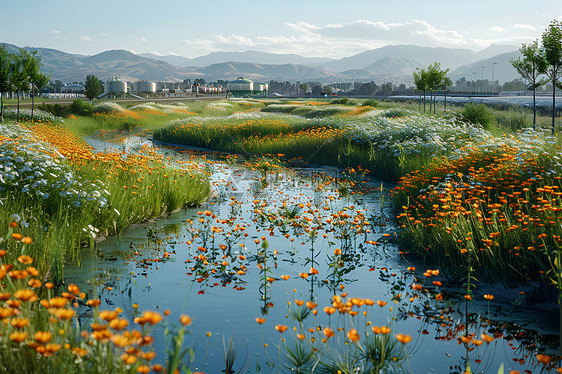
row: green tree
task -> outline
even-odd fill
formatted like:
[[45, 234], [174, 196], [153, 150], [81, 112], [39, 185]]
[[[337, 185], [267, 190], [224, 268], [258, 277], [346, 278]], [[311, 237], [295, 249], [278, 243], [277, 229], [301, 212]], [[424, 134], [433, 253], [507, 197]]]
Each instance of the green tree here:
[[299, 88], [302, 89], [304, 94], [306, 94], [306, 93], [309, 89], [309, 85], [307, 83], [304, 83], [300, 84]]
[[[441, 88], [443, 84], [444, 79], [449, 70], [448, 68], [444, 70], [441, 69], [440, 63], [434, 61], [434, 64], [430, 65], [427, 70], [427, 78], [426, 80], [428, 88], [432, 94], [432, 98], [430, 98], [433, 102], [433, 112], [435, 115], [436, 109], [436, 93], [437, 89]], [[431, 111], [431, 101], [430, 102], [430, 113]]]
[[92, 100], [101, 94], [103, 91], [102, 83], [100, 81], [95, 75], [87, 75], [85, 85], [85, 89], [84, 93], [86, 97], [90, 100], [90, 103], [92, 103]]
[[562, 84], [559, 80], [562, 73], [562, 22], [555, 20], [553, 20], [542, 35], [542, 41], [544, 52], [544, 57], [547, 64], [547, 68], [545, 72], [549, 80], [553, 87], [552, 98], [553, 102], [552, 109], [552, 124], [551, 128], [553, 136], [555, 132], [556, 97], [556, 87], [561, 88], [562, 90]]
[[36, 54], [36, 52], [32, 52], [25, 55], [23, 63], [24, 65], [24, 70], [29, 84], [31, 99], [32, 97], [32, 113], [31, 111], [32, 122], [34, 119], [34, 98], [36, 93], [41, 89], [48, 84], [50, 77], [40, 72], [41, 66], [41, 57]]
[[329, 96], [331, 95], [333, 91], [333, 87], [328, 85], [324, 85], [322, 88], [322, 91]]
[[536, 40], [529, 45], [523, 44], [520, 50], [522, 56], [515, 59], [511, 59], [510, 62], [520, 75], [529, 82], [527, 85], [527, 89], [533, 91], [533, 130], [536, 130], [536, 89], [546, 83], [546, 79], [540, 79], [540, 74], [546, 71], [547, 65], [543, 54], [540, 48], [538, 40]]
[[29, 79], [25, 67], [25, 63], [28, 59], [29, 52], [21, 49], [19, 54], [14, 56], [11, 60], [9, 68], [10, 82], [17, 94], [17, 112], [16, 121], [19, 122], [20, 106], [20, 92], [27, 92], [30, 86]]
[[425, 113], [426, 103], [425, 99], [426, 95], [427, 85], [427, 74], [425, 70], [424, 69], [418, 70], [420, 69], [415, 69], [417, 70], [413, 72], [414, 84], [416, 88], [420, 93], [419, 106], [419, 110], [421, 113], [421, 97], [423, 91], [424, 114]]
[[0, 48], [0, 121], [3, 122], [4, 120], [3, 94], [10, 91], [11, 91], [10, 78], [10, 66], [13, 55], [6, 50], [5, 45]]
[[446, 102], [447, 96], [447, 91], [449, 86], [450, 88], [453, 84], [452, 80], [447, 76], [445, 76], [442, 81], [441, 86], [441, 87], [444, 91], [444, 110], [446, 110], [446, 108], [447, 100]]

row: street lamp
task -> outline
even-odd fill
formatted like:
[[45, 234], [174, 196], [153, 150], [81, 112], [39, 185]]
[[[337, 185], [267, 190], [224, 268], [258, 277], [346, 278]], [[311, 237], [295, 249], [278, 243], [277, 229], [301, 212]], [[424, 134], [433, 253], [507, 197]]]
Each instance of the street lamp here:
[[481, 68], [481, 79], [480, 88], [480, 92], [482, 95], [483, 87], [483, 81], [484, 83], [483, 79], [484, 67], [483, 65]]
[[498, 62], [493, 62], [492, 65], [492, 84], [494, 94], [495, 92], [495, 88], [494, 71], [494, 67], [497, 63]]

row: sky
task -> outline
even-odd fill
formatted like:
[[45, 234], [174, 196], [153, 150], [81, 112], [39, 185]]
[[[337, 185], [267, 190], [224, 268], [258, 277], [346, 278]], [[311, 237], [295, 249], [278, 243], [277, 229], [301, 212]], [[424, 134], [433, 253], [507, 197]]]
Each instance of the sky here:
[[479, 51], [493, 44], [520, 45], [538, 38], [553, 19], [562, 20], [562, 0], [510, 0], [449, 0], [425, 1], [397, 0], [393, 1], [365, 0], [263, 0], [259, 1], [241, 0], [234, 1], [214, 0], [111, 0], [0, 0], [3, 15], [0, 24], [0, 42], [24, 46], [53, 48], [70, 53], [91, 55], [112, 49], [124, 49], [136, 53], [149, 52], [161, 55], [179, 55], [192, 58], [218, 51], [242, 51], [253, 50], [276, 53], [293, 53], [308, 57], [340, 58], [387, 45], [410, 44], [432, 47], [466, 48]]

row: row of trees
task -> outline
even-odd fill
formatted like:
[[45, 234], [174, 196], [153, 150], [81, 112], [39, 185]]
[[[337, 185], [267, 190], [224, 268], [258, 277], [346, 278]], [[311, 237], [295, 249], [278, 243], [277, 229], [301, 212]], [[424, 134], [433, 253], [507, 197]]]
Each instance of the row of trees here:
[[[427, 69], [417, 69], [413, 74], [415, 88], [420, 92], [419, 109], [421, 112], [421, 96], [423, 92], [423, 109], [425, 114], [426, 108], [426, 92], [430, 91], [430, 105], [429, 112], [431, 113], [433, 105], [433, 112], [435, 115], [436, 105], [436, 94], [437, 90], [444, 89], [452, 85], [452, 81], [447, 75], [450, 69], [441, 69], [440, 63], [436, 62], [433, 64], [429, 65]], [[446, 107], [446, 90], [445, 92], [445, 109]]]
[[34, 113], [34, 96], [39, 90], [48, 84], [50, 77], [40, 72], [41, 64], [41, 59], [36, 52], [29, 52], [20, 48], [19, 53], [14, 54], [6, 50], [5, 46], [0, 46], [0, 121], [4, 122], [4, 112], [3, 93], [16, 92], [18, 101], [17, 110], [17, 121], [19, 121], [20, 103], [20, 93], [26, 92], [30, 94], [32, 98], [32, 121]]
[[556, 94], [556, 87], [562, 89], [562, 83], [560, 80], [562, 77], [562, 22], [553, 20], [542, 35], [542, 40], [536, 40], [530, 44], [523, 44], [520, 49], [521, 55], [519, 58], [511, 60], [512, 65], [527, 82], [527, 88], [533, 91], [533, 130], [536, 130], [536, 89], [546, 83], [550, 82], [553, 88], [552, 95], [552, 127], [551, 125], [552, 136], [555, 132], [555, 126], [556, 104], [555, 98]]

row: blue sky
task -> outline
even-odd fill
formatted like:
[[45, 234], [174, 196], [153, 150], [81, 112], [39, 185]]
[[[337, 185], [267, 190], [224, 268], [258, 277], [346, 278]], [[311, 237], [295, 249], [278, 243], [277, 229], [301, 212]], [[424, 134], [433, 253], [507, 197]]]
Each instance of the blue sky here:
[[342, 57], [390, 44], [410, 44], [480, 50], [494, 43], [519, 45], [539, 37], [552, 19], [562, 20], [562, 0], [525, 1], [513, 0], [434, 1], [322, 0], [235, 1], [213, 0], [202, 1], [183, 0], [112, 0], [85, 1], [81, 0], [0, 0], [3, 15], [0, 24], [0, 41], [25, 46], [56, 48], [70, 53], [94, 54], [111, 49], [126, 49], [137, 53], [148, 52], [196, 57], [216, 51], [238, 51], [255, 50], [278, 53], [295, 53], [309, 57]]

